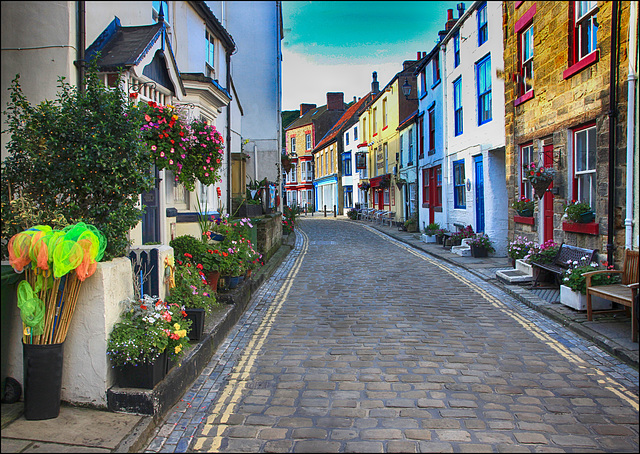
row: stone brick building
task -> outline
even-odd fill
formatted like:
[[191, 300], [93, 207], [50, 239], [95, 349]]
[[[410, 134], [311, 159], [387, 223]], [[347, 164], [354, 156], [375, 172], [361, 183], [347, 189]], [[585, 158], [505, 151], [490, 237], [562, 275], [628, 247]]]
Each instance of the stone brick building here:
[[[626, 156], [629, 2], [550, 2], [517, 1], [503, 3], [506, 153], [508, 205], [523, 196], [534, 199], [531, 183], [523, 178], [522, 166], [533, 162], [554, 168], [556, 172], [552, 185], [541, 199], [535, 197], [536, 207], [532, 218], [521, 217], [510, 207], [509, 239], [520, 234], [540, 243], [548, 239], [598, 250], [600, 259], [621, 261], [625, 242], [625, 225]], [[565, 204], [573, 200], [585, 201], [595, 211], [595, 221], [584, 224], [572, 224], [563, 219]]]

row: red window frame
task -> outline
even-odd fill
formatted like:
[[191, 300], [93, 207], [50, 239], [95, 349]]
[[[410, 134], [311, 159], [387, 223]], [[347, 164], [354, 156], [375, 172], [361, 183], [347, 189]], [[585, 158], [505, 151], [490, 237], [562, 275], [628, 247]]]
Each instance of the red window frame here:
[[419, 158], [423, 158], [424, 156], [424, 116], [420, 116], [418, 123], [419, 145]]
[[429, 185], [430, 180], [429, 177], [429, 170], [431, 169], [426, 168], [422, 170], [422, 179], [423, 183], [422, 200], [423, 207], [429, 207], [429, 194], [430, 196]]
[[424, 208], [434, 208], [442, 206], [442, 165], [438, 165], [433, 167], [423, 169], [422, 173], [423, 183], [423, 191], [422, 204]]
[[[578, 200], [579, 196], [578, 191], [578, 178], [576, 175], [577, 168], [576, 159], [576, 134], [582, 131], [592, 128], [596, 128], [596, 154], [596, 161], [593, 165], [595, 170], [597, 167], [597, 135], [598, 133], [595, 122], [590, 122], [575, 128], [571, 129], [572, 137], [572, 148], [571, 152], [572, 156], [571, 175], [572, 193], [572, 199]], [[596, 178], [595, 184], [597, 185], [597, 173], [593, 173], [593, 178]], [[592, 206], [595, 205], [596, 200], [592, 200]], [[594, 206], [591, 208], [595, 208]]]
[[429, 136], [429, 151], [435, 151], [435, 106], [433, 106], [428, 109], [428, 116]]

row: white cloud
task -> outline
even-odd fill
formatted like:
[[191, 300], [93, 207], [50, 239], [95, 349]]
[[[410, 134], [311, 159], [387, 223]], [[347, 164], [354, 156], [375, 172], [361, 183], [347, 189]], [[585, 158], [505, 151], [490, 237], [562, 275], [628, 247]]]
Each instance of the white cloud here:
[[360, 98], [371, 90], [372, 72], [377, 71], [379, 85], [381, 90], [402, 68], [402, 60], [390, 62], [320, 64], [309, 57], [283, 48], [282, 78], [283, 88], [282, 110], [298, 110], [301, 103], [309, 103], [321, 106], [326, 104], [326, 92], [343, 92], [345, 102], [351, 102], [354, 96]]

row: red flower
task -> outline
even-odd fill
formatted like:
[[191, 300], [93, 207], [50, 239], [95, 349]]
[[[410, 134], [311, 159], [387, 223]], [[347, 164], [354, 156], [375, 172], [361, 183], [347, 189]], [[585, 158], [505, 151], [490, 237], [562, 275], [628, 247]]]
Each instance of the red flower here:
[[138, 93], [137, 92], [133, 92], [129, 94], [129, 97], [134, 99], [138, 97]]
[[225, 257], [229, 256], [228, 255], [228, 253], [224, 252], [222, 252], [222, 255]]
[[177, 261], [180, 266], [181, 264], [182, 266], [183, 262], [179, 260]]
[[144, 310], [147, 310], [147, 306], [145, 305], [141, 305], [140, 308]]
[[148, 101], [148, 105], [151, 107], [155, 107], [153, 108], [157, 107], [157, 106], [156, 102], [152, 101]]
[[189, 258], [193, 258], [191, 254], [187, 253], [184, 253], [184, 256]]
[[179, 134], [182, 138], [184, 136], [184, 132], [181, 131]]
[[187, 317], [187, 313], [185, 311], [181, 311], [181, 312], [184, 318], [185, 317], [186, 318]]
[[198, 263], [196, 267], [201, 270], [203, 270], [203, 265], [199, 264]]

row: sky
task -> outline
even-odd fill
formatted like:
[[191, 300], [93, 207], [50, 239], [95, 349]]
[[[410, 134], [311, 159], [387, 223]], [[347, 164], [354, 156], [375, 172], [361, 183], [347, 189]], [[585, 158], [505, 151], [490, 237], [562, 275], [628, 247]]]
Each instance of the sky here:
[[[453, 9], [454, 18], [458, 18], [457, 1], [286, 1], [282, 1], [284, 37], [282, 47], [283, 58], [282, 67], [283, 99], [282, 110], [298, 110], [301, 103], [326, 105], [326, 92], [343, 92], [345, 102], [350, 102], [355, 97], [360, 98], [370, 92], [373, 72], [377, 71], [377, 78], [381, 89], [401, 70], [403, 61], [416, 59], [417, 51], [430, 52], [437, 43], [439, 30], [444, 29], [448, 9]], [[464, 5], [468, 8], [472, 2], [467, 0]]]

